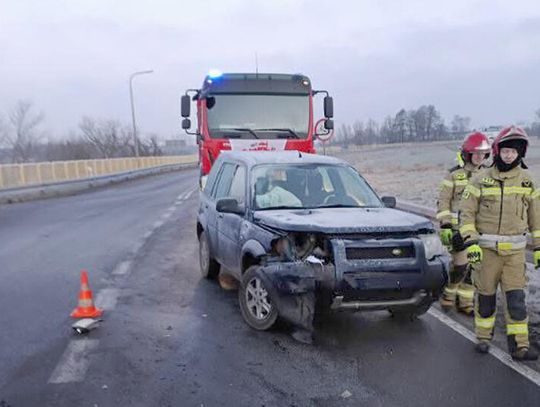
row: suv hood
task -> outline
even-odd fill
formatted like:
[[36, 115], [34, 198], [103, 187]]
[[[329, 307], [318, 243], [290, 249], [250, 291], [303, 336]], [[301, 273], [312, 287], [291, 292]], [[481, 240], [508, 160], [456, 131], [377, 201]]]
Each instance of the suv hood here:
[[350, 234], [359, 233], [416, 232], [422, 229], [434, 230], [432, 223], [426, 218], [396, 209], [384, 208], [322, 208], [318, 209], [288, 209], [255, 211], [253, 217], [255, 223], [286, 231], [299, 232], [316, 232], [328, 234]]

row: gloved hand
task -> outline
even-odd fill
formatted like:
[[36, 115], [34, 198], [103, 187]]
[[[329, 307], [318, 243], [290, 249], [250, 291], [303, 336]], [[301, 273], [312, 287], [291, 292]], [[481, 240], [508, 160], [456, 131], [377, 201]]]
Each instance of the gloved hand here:
[[442, 225], [439, 233], [441, 241], [444, 246], [450, 246], [452, 238], [453, 232], [450, 225]]
[[470, 264], [476, 264], [481, 262], [483, 257], [483, 253], [481, 247], [477, 244], [473, 244], [469, 246], [468, 246], [466, 250], [467, 250], [467, 259]]
[[535, 268], [536, 269], [540, 268], [540, 248], [538, 248], [534, 250], [533, 257]]

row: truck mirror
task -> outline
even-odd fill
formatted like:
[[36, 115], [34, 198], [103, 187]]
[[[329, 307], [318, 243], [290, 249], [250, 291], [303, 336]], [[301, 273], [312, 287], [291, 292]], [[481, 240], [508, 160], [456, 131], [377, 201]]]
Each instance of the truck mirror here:
[[381, 199], [386, 208], [395, 208], [396, 206], [396, 198], [392, 196], [383, 196]]
[[186, 118], [185, 117], [182, 121], [182, 129], [186, 130], [190, 128], [191, 127], [191, 123], [190, 119]]
[[[189, 95], [183, 95], [181, 98], [181, 116], [187, 119], [190, 115], [190, 111], [191, 101]], [[186, 127], [189, 128], [189, 127], [190, 126]]]
[[324, 116], [327, 118], [333, 118], [333, 98], [330, 96], [325, 96], [324, 99]]
[[324, 123], [324, 127], [326, 130], [330, 130], [334, 129], [334, 123], [332, 119], [326, 119]]

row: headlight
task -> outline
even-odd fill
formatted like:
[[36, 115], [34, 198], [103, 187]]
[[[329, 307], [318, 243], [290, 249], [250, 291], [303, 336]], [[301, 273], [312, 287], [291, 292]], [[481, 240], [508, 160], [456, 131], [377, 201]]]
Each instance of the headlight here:
[[424, 245], [425, 255], [426, 259], [431, 260], [436, 256], [441, 256], [444, 252], [444, 248], [440, 239], [437, 234], [426, 234], [418, 236], [422, 241]]

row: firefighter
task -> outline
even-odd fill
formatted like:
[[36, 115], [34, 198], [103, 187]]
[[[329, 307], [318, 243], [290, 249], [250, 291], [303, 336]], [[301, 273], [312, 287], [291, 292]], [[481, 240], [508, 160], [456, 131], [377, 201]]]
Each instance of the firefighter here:
[[492, 144], [493, 165], [472, 178], [463, 194], [460, 204], [460, 232], [467, 248], [468, 262], [482, 265], [473, 269], [473, 279], [476, 289], [475, 314], [475, 333], [477, 338], [476, 351], [487, 354], [494, 330], [496, 311], [496, 294], [499, 284], [504, 295], [504, 310], [509, 351], [514, 360], [537, 360], [538, 351], [530, 347], [527, 314], [524, 289], [527, 284], [525, 250], [527, 243], [527, 232], [531, 233], [535, 249], [533, 256], [535, 269], [540, 267], [540, 186], [535, 182], [523, 161], [528, 147], [528, 136], [522, 128], [512, 126], [502, 130]]
[[476, 132], [468, 135], [465, 139], [458, 154], [458, 165], [450, 169], [447, 175], [441, 184], [439, 196], [437, 204], [438, 208], [437, 218], [440, 223], [440, 234], [441, 240], [449, 249], [452, 256], [453, 264], [449, 276], [449, 283], [445, 288], [440, 302], [443, 310], [447, 311], [457, 306], [457, 310], [471, 316], [474, 312], [473, 304], [474, 294], [474, 287], [471, 281], [471, 275], [467, 261], [467, 256], [463, 241], [458, 229], [458, 207], [460, 199], [469, 179], [481, 169], [490, 152], [490, 145], [487, 136], [480, 132]]

